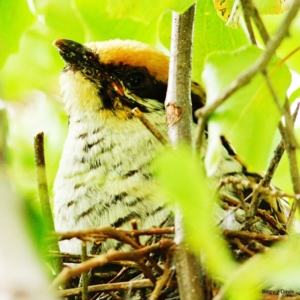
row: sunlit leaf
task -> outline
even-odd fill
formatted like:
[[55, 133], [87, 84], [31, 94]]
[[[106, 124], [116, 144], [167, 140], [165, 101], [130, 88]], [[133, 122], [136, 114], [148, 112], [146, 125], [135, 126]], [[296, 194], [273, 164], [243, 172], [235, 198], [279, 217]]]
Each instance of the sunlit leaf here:
[[95, 0], [90, 1], [80, 0], [74, 0], [74, 4], [83, 22], [82, 23], [86, 30], [86, 41], [99, 41], [117, 38], [124, 39], [134, 39], [154, 45], [156, 44], [156, 24], [159, 17], [152, 18], [149, 24], [128, 18], [126, 19], [117, 19], [109, 14], [106, 8], [106, 0], [99, 1]]
[[33, 15], [30, 11], [26, 0], [18, 0], [12, 1], [0, 0], [0, 46], [1, 44], [0, 68], [2, 67], [6, 60], [9, 55], [18, 51], [19, 44], [20, 42], [20, 38], [26, 29], [33, 23], [35, 19]]
[[[252, 171], [257, 171], [265, 169], [276, 129], [278, 125], [280, 114], [274, 100], [262, 74], [257, 74], [248, 85], [239, 90], [226, 100], [212, 115], [208, 123], [209, 133], [209, 144], [215, 144], [214, 139], [219, 139], [220, 134], [224, 135], [231, 141], [239, 156], [246, 165]], [[245, 70], [255, 62], [257, 58], [261, 55], [262, 51], [255, 46], [251, 46], [236, 52], [226, 53], [219, 53], [210, 55], [206, 61], [203, 76], [207, 91], [207, 102], [212, 103], [226, 88], [237, 76], [240, 72]], [[274, 89], [280, 103], [284, 102], [286, 95], [286, 91], [290, 84], [291, 76], [285, 65], [279, 65], [279, 60], [274, 58], [269, 65], [268, 73]], [[205, 164], [209, 170], [213, 167], [207, 159]], [[209, 146], [210, 151], [214, 151], [213, 147]]]
[[9, 100], [17, 100], [25, 97], [30, 100], [32, 91], [38, 89], [51, 92], [55, 91], [59, 94], [58, 79], [59, 73], [64, 65], [52, 44], [56, 36], [45, 36], [33, 28], [24, 34], [20, 48], [20, 52], [10, 56], [0, 74], [2, 89], [0, 89], [0, 97]]
[[212, 184], [207, 178], [202, 163], [198, 160], [193, 158], [190, 150], [186, 149], [179, 149], [175, 151], [170, 150], [162, 154], [158, 159], [155, 164], [159, 184], [163, 192], [168, 196], [170, 200], [179, 205], [182, 212], [186, 235], [187, 240], [195, 253], [199, 253], [200, 250], [204, 251], [211, 272], [215, 272], [220, 276], [226, 277], [228, 273], [234, 266], [232, 262], [226, 245], [222, 238], [219, 236], [213, 221], [213, 210], [216, 196]]
[[143, 1], [128, 0], [124, 1], [120, 0], [107, 0], [107, 11], [112, 17], [126, 19], [124, 18], [128, 18], [142, 22], [147, 23], [151, 22], [155, 18], [159, 17], [165, 10], [173, 10], [182, 13], [192, 5], [196, 1], [192, 0], [185, 1], [175, 0], [165, 0], [156, 2], [153, 6], [153, 1], [149, 0]]
[[45, 18], [45, 23], [50, 27], [52, 31], [56, 31], [57, 33], [56, 39], [61, 38], [73, 39], [74, 40], [82, 43], [86, 41], [84, 40], [85, 36], [85, 29], [79, 16], [76, 10], [71, 4], [71, 1], [50, 1], [48, 5], [43, 9], [43, 13]]

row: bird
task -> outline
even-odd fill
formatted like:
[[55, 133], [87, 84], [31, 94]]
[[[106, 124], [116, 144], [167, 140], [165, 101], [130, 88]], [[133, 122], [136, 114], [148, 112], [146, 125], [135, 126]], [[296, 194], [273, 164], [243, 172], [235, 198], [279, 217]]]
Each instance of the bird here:
[[[54, 185], [54, 206], [55, 226], [57, 231], [78, 230], [109, 225], [118, 228], [131, 228], [130, 222], [134, 219], [138, 221], [139, 228], [149, 228], [172, 221], [172, 210], [166, 197], [160, 193], [153, 173], [152, 164], [159, 152], [164, 146], [158, 140], [132, 113], [132, 109], [137, 107], [161, 134], [168, 140], [164, 103], [168, 81], [169, 57], [161, 51], [139, 41], [115, 39], [101, 42], [91, 42], [84, 45], [68, 39], [58, 39], [54, 43], [60, 55], [66, 64], [60, 76], [61, 91], [66, 113], [69, 119], [68, 132]], [[250, 179], [258, 183], [262, 177], [247, 172], [246, 168], [237, 158], [233, 148], [223, 137], [223, 156], [215, 176], [216, 181], [232, 176], [242, 179]], [[216, 213], [220, 228], [231, 229], [242, 228], [245, 217], [243, 214], [237, 216], [237, 211], [232, 209], [226, 210], [218, 205]], [[281, 223], [285, 223], [284, 210], [281, 201], [264, 197], [260, 206], [269, 211], [272, 216]], [[194, 111], [204, 106], [206, 95], [202, 86], [193, 80], [191, 87], [191, 98]], [[60, 242], [61, 252], [80, 253], [81, 249], [80, 241], [74, 240]], [[230, 197], [239, 201], [239, 193], [232, 187], [226, 185], [220, 189], [221, 200]], [[97, 251], [103, 253], [112, 248], [122, 250], [123, 244], [112, 240], [106, 240]], [[272, 233], [265, 221], [261, 220], [255, 224], [254, 231]], [[243, 189], [245, 196], [250, 194], [249, 189]], [[93, 254], [93, 247], [89, 246], [89, 251]]]

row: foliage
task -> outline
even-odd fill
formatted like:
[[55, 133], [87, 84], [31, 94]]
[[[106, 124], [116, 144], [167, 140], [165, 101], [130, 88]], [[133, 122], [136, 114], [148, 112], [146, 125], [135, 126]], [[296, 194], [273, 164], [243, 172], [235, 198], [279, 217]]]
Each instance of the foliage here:
[[[47, 170], [51, 189], [67, 129], [67, 121], [59, 95], [58, 82], [59, 73], [64, 64], [51, 44], [55, 39], [66, 38], [81, 42], [118, 38], [139, 40], [168, 51], [171, 32], [171, 10], [184, 11], [194, 1], [162, 0], [156, 5], [149, 1], [87, 0], [64, 1], [52, 0], [36, 0], [27, 2], [23, 0], [8, 1], [0, 0], [0, 39], [2, 48], [0, 62], [0, 96], [9, 113], [9, 167], [15, 183], [24, 199], [37, 200], [33, 156], [33, 137], [37, 132], [44, 131], [46, 135], [46, 150]], [[162, 173], [161, 181], [173, 191], [185, 214], [190, 221], [187, 226], [191, 243], [196, 250], [203, 248], [210, 266], [226, 281], [233, 299], [256, 299], [262, 282], [268, 279], [270, 285], [278, 283], [286, 288], [296, 288], [295, 274], [299, 264], [298, 250], [299, 244], [297, 239], [283, 242], [277, 247], [239, 267], [232, 263], [228, 258], [228, 253], [222, 251], [222, 242], [212, 228], [209, 213], [212, 208], [204, 200], [211, 191], [198, 186], [194, 179], [205, 182], [204, 176], [186, 154], [182, 154], [179, 158], [168, 154], [160, 165], [167, 171]], [[222, 134], [232, 141], [244, 164], [252, 171], [263, 171], [268, 165], [279, 136], [276, 128], [281, 115], [273, 101], [260, 74], [257, 74], [251, 83], [232, 96], [212, 114], [209, 120], [208, 128], [210, 136], [206, 166], [209, 173], [213, 173], [219, 158], [219, 135]], [[208, 94], [208, 103], [213, 101], [231, 82], [240, 73], [253, 64], [262, 51], [258, 46], [250, 46], [248, 39], [241, 26], [236, 29], [225, 26], [225, 22], [219, 18], [211, 0], [203, 0], [198, 3], [195, 27], [193, 76], [196, 81], [203, 81]], [[282, 60], [299, 46], [300, 20], [298, 15], [290, 29], [290, 36], [284, 40], [268, 67], [269, 73], [280, 103], [284, 102], [286, 92], [291, 82], [290, 70], [300, 72], [300, 53], [296, 52], [284, 62]], [[286, 158], [284, 158], [274, 180], [275, 184], [288, 192], [293, 192]], [[272, 35], [279, 27], [284, 15], [264, 16], [264, 22]], [[277, 260], [278, 255], [293, 258], [293, 265]], [[290, 98], [296, 100], [299, 94], [299, 90]], [[191, 203], [184, 199], [195, 199]], [[197, 202], [200, 194], [202, 201]], [[202, 239], [197, 237], [204, 233]], [[296, 126], [296, 134], [300, 131]], [[229, 271], [234, 270], [229, 277]], [[243, 280], [247, 276], [249, 280]]]

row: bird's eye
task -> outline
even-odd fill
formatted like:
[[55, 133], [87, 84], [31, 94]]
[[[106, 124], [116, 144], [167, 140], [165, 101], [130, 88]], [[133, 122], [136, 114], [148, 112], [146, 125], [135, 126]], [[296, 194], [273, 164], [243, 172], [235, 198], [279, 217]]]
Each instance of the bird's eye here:
[[129, 74], [128, 74], [125, 79], [127, 84], [130, 88], [142, 88], [144, 85], [146, 81], [146, 77], [144, 73], [140, 72], [134, 72]]

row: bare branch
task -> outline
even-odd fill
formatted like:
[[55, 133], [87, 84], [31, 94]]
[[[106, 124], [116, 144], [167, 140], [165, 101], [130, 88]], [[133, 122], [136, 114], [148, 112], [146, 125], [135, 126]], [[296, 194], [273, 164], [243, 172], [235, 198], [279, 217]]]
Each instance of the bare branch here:
[[[195, 5], [194, 5], [181, 15], [177, 13], [173, 12], [171, 52], [168, 87], [165, 104], [166, 110], [169, 137], [172, 144], [175, 149], [180, 144], [192, 145], [192, 136], [191, 132], [192, 124], [191, 91], [191, 69], [192, 41], [195, 11]], [[177, 273], [180, 296], [181, 300], [190, 299], [203, 299], [203, 291], [200, 276], [201, 270], [199, 261], [189, 251], [186, 244], [182, 221], [183, 217], [178, 206], [175, 212], [175, 240], [177, 244], [176, 250], [174, 255]]]
[[122, 252], [113, 250], [105, 254], [100, 255], [93, 258], [71, 268], [64, 268], [60, 274], [56, 278], [52, 284], [53, 288], [61, 283], [66, 281], [73, 277], [81, 274], [82, 272], [87, 271], [95, 267], [104, 265], [113, 261], [126, 260], [136, 261], [141, 267], [140, 260], [152, 252], [155, 252], [161, 250], [165, 251], [174, 245], [173, 241], [164, 239], [159, 242], [150, 246], [146, 246], [140, 249], [127, 252]]
[[132, 112], [134, 115], [135, 116], [140, 119], [140, 120], [149, 131], [163, 144], [167, 144], [167, 142], [163, 135], [157, 130], [154, 126], [145, 116], [137, 107], [133, 109]]
[[252, 239], [271, 242], [276, 242], [284, 240], [288, 239], [287, 238], [287, 236], [283, 236], [267, 235], [253, 232], [238, 230], [223, 230], [223, 234], [228, 237], [232, 237], [242, 239]]

